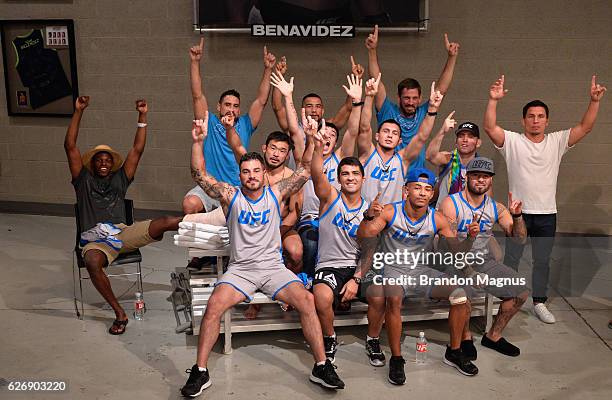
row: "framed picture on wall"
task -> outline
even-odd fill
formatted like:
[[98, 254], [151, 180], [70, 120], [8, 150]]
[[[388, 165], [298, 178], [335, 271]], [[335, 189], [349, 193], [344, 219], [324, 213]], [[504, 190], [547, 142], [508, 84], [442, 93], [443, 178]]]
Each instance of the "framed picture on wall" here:
[[73, 115], [75, 101], [78, 96], [78, 86], [74, 27], [73, 20], [53, 20], [0, 20], [0, 30], [2, 49], [7, 108], [8, 116], [55, 116], [64, 117]]

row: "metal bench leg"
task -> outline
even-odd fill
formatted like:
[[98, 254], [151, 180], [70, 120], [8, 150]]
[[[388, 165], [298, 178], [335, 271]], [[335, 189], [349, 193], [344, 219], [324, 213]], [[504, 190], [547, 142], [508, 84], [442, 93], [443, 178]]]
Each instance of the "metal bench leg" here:
[[490, 330], [492, 325], [493, 313], [493, 309], [494, 299], [492, 295], [487, 293], [485, 299], [485, 331], [482, 333], [484, 334]]

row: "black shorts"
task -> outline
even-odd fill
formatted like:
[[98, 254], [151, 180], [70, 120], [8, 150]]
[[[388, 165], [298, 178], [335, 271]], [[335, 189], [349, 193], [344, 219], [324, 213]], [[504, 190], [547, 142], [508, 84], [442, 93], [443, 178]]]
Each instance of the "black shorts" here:
[[330, 267], [326, 268], [323, 268], [316, 270], [313, 282], [313, 287], [317, 284], [325, 284], [331, 288], [334, 294], [335, 301], [341, 298], [340, 292], [344, 286], [354, 275], [355, 271], [355, 267], [341, 267], [339, 268]]

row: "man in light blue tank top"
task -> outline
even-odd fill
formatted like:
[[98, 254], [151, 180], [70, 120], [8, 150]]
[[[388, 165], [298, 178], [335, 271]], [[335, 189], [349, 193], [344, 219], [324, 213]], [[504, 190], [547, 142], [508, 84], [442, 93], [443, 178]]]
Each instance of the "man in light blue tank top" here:
[[[508, 208], [486, 195], [493, 185], [494, 165], [492, 160], [484, 157], [476, 157], [467, 164], [466, 187], [463, 191], [447, 197], [441, 204], [441, 211], [448, 219], [452, 229], [456, 231], [459, 238], [467, 237], [469, 229], [474, 228], [478, 231], [471, 251], [481, 253], [483, 262], [474, 262], [471, 267], [474, 271], [500, 281], [507, 280], [506, 284], [501, 285], [487, 284], [482, 289], [503, 300], [490, 330], [482, 338], [481, 344], [505, 355], [514, 357], [520, 355], [520, 349], [502, 338], [502, 331], [513, 316], [518, 312], [528, 296], [529, 291], [524, 283], [517, 283], [525, 280], [516, 271], [496, 260], [489, 250], [490, 243], [493, 239], [493, 226], [498, 223], [509, 240], [515, 240], [522, 244], [526, 241], [527, 229], [521, 214], [522, 203], [518, 200], [514, 200], [509, 192]], [[474, 359], [477, 357], [470, 331], [464, 333], [461, 345], [463, 351]]]
[[417, 156], [425, 144], [433, 128], [437, 113], [443, 98], [442, 93], [435, 89], [434, 83], [432, 83], [427, 115], [421, 123], [417, 133], [407, 146], [398, 151], [399, 144], [402, 140], [402, 129], [399, 123], [393, 119], [386, 120], [381, 123], [375, 135], [375, 144], [372, 143], [372, 130], [371, 125], [372, 107], [375, 97], [380, 90], [380, 74], [376, 79], [372, 78], [366, 82], [366, 97], [361, 117], [358, 141], [358, 157], [364, 166], [366, 179], [362, 188], [362, 195], [366, 201], [371, 202], [377, 196], [381, 204], [388, 204], [402, 200], [402, 190], [408, 167]]
[[[428, 102], [422, 103], [421, 87], [417, 79], [407, 78], [398, 83], [397, 89], [397, 104], [393, 103], [386, 91], [385, 87], [382, 83], [375, 100], [377, 115], [378, 125], [389, 119], [393, 119], [400, 123], [402, 140], [398, 146], [397, 150], [404, 148], [415, 138], [427, 114]], [[437, 82], [437, 89], [445, 96], [451, 83], [459, 50], [459, 43], [449, 42], [447, 34], [444, 34], [444, 41], [448, 56], [445, 66]], [[371, 78], [377, 77], [381, 71], [378, 60], [377, 52], [378, 42], [378, 27], [375, 26], [373, 33], [368, 36], [365, 43], [368, 53], [368, 73]], [[425, 167], [425, 151], [421, 150], [410, 167]]]
[[[247, 153], [240, 159], [240, 188], [218, 180], [206, 174], [205, 161], [201, 151], [201, 146], [205, 136], [207, 123], [199, 120], [192, 133], [193, 139], [191, 166], [194, 181], [210, 196], [218, 200], [227, 219], [230, 241], [231, 256], [227, 272], [218, 281], [208, 303], [201, 323], [196, 364], [192, 367], [188, 381], [181, 390], [183, 396], [196, 397], [211, 384], [207, 364], [210, 353], [219, 335], [221, 317], [228, 309], [241, 302], [250, 300], [257, 289], [272, 297], [292, 306], [299, 312], [303, 333], [314, 354], [315, 365], [310, 376], [311, 381], [331, 389], [344, 389], [344, 384], [337, 375], [330, 361], [326, 360], [321, 329], [314, 303], [314, 299], [294, 273], [285, 268], [282, 262], [280, 238], [280, 202], [299, 190], [309, 178], [313, 147], [311, 138], [300, 165], [293, 175], [270, 186], [264, 186], [264, 159], [257, 153]], [[306, 135], [311, 136], [317, 133], [317, 123], [311, 120], [307, 122]]]
[[[377, 341], [384, 321], [386, 326], [392, 354], [389, 364], [389, 382], [399, 385], [405, 384], [404, 360], [401, 354], [401, 338], [402, 328], [401, 309], [404, 298], [409, 295], [435, 299], [448, 299], [450, 303], [449, 319], [450, 341], [443, 360], [446, 364], [456, 368], [462, 375], [472, 376], [478, 374], [478, 368], [464, 356], [460, 346], [463, 332], [469, 322], [470, 302], [464, 289], [443, 281], [450, 276], [430, 267], [428, 260], [432, 250], [434, 235], [439, 234], [448, 240], [458, 251], [470, 249], [472, 243], [469, 239], [459, 243], [446, 218], [440, 213], [428, 207], [433, 194], [435, 175], [429, 170], [422, 168], [414, 168], [408, 174], [405, 187], [406, 200], [382, 206], [376, 199], [371, 205], [358, 229], [358, 238], [363, 239], [362, 246], [363, 257], [367, 258], [377, 242], [376, 238], [380, 233], [380, 241], [373, 261], [380, 263], [372, 266], [377, 269], [382, 268], [382, 275], [375, 276], [372, 285], [367, 289], [368, 311], [368, 335], [366, 341], [366, 351], [370, 347], [367, 342]], [[374, 363], [372, 355], [368, 350], [371, 365], [381, 366], [385, 363]]]
[[[250, 140], [262, 117], [270, 92], [270, 76], [276, 60], [274, 55], [264, 47], [263, 57], [264, 69], [263, 75], [259, 85], [256, 98], [251, 105], [247, 114], [241, 116], [241, 101], [239, 92], [233, 89], [227, 90], [220, 95], [216, 110], [218, 114], [214, 114], [209, 108], [209, 104], [204, 94], [200, 72], [200, 63], [204, 49], [204, 39], [201, 37], [200, 44], [190, 47], [190, 68], [191, 90], [193, 100], [194, 120], [204, 119], [204, 114], [208, 112], [208, 138], [201, 150], [204, 152], [207, 162], [207, 169], [213, 178], [238, 186], [240, 182], [238, 178], [238, 166], [226, 139], [226, 132], [221, 120], [222, 116], [230, 115], [234, 117], [235, 127], [244, 146], [248, 148]], [[183, 201], [183, 210], [187, 215], [218, 207], [218, 202], [214, 201], [197, 185], [187, 193]]]

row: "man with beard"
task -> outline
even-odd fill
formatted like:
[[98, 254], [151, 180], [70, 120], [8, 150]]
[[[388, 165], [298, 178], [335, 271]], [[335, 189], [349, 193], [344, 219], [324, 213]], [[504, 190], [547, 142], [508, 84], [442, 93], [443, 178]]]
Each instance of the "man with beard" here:
[[[508, 131], [497, 125], [496, 113], [497, 103], [508, 93], [504, 86], [505, 77], [502, 75], [490, 88], [488, 101], [484, 119], [484, 130], [505, 159], [508, 173], [509, 190], [523, 201], [523, 212], [528, 234], [532, 239], [532, 248], [533, 270], [532, 276], [534, 312], [543, 323], [555, 323], [555, 317], [546, 307], [551, 252], [553, 248], [556, 229], [556, 191], [559, 166], [563, 155], [590, 132], [595, 124], [601, 100], [606, 91], [605, 87], [596, 83], [596, 76], [592, 76], [590, 88], [590, 100], [587, 110], [578, 124], [570, 129], [545, 134], [549, 115], [548, 105], [539, 100], [531, 101], [524, 106], [522, 124], [524, 128], [524, 134]], [[518, 269], [524, 246], [510, 241], [506, 249], [504, 263], [514, 269]]]
[[[398, 84], [397, 100], [398, 104], [393, 103], [387, 95], [385, 86], [381, 83], [375, 101], [378, 123], [391, 119], [396, 120], [401, 128], [401, 142], [398, 150], [407, 146], [416, 135], [428, 112], [428, 102], [422, 104], [421, 87], [417, 80], [408, 77]], [[438, 80], [436, 89], [443, 95], [445, 95], [451, 83], [459, 49], [459, 43], [450, 43], [446, 33], [444, 39], [448, 57], [443, 70]], [[378, 26], [376, 25], [372, 34], [368, 36], [365, 43], [368, 53], [369, 74], [371, 78], [377, 77], [381, 71], [378, 61], [377, 53], [378, 39]], [[425, 160], [425, 152], [421, 151], [412, 163], [411, 167], [423, 167]]]
[[[323, 169], [323, 149], [328, 138], [323, 137], [322, 140], [316, 140], [312, 164], [312, 179], [315, 193], [319, 201], [319, 233], [317, 262], [313, 282], [315, 303], [323, 334], [326, 357], [333, 363], [335, 359], [337, 341], [334, 329], [334, 305], [346, 304], [356, 296], [361, 280], [361, 270], [357, 268], [360, 257], [360, 248], [356, 239], [356, 232], [368, 205], [361, 196], [361, 189], [364, 179], [363, 165], [354, 157], [343, 158], [338, 165], [337, 178], [341, 188], [339, 191], [331, 185]], [[349, 123], [349, 127], [358, 123]]]
[[455, 132], [456, 137], [455, 144], [455, 148], [452, 152], [440, 151], [440, 148], [445, 135], [455, 126], [456, 122], [453, 118], [454, 110], [445, 120], [441, 128], [431, 141], [426, 150], [426, 159], [435, 166], [439, 167], [438, 183], [437, 186], [438, 190], [435, 209], [438, 209], [447, 196], [464, 190], [466, 178], [466, 167], [467, 163], [477, 156], [477, 151], [482, 144], [479, 133], [479, 127], [475, 123], [469, 122], [465, 122], [459, 125]]
[[[381, 233], [377, 251], [385, 261], [381, 274], [376, 275], [371, 286], [367, 288], [368, 314], [368, 331], [366, 341], [366, 351], [373, 366], [383, 366], [385, 358], [380, 348], [379, 337], [383, 321], [386, 325], [392, 356], [390, 360], [388, 380], [393, 384], [401, 385], [405, 383], [404, 365], [405, 361], [401, 355], [401, 340], [402, 328], [401, 309], [404, 297], [415, 294], [430, 299], [447, 299], [451, 302], [448, 321], [450, 330], [450, 346], [447, 346], [443, 361], [465, 375], [472, 376], [478, 374], [478, 368], [465, 357], [460, 348], [463, 331], [469, 322], [470, 306], [466, 291], [459, 287], [434, 284], [435, 280], [450, 276], [428, 266], [422, 256], [431, 251], [434, 237], [437, 233], [447, 239], [454, 249], [469, 248], [472, 243], [470, 239], [459, 244], [445, 217], [428, 206], [434, 192], [435, 176], [431, 171], [423, 168], [415, 168], [409, 170], [404, 189], [407, 195], [405, 200], [383, 206], [375, 199], [365, 214], [357, 232], [358, 239], [372, 242]], [[407, 257], [394, 256], [391, 263], [387, 262], [389, 255], [406, 254]], [[362, 248], [364, 257], [368, 257], [369, 250]], [[380, 270], [380, 266], [373, 267]]]
[[[282, 263], [280, 231], [280, 208], [279, 203], [301, 188], [309, 178], [313, 147], [311, 138], [308, 139], [308, 146], [298, 169], [290, 176], [271, 186], [264, 186], [264, 161], [258, 153], [247, 153], [239, 160], [241, 187], [236, 187], [207, 175], [201, 148], [207, 125], [203, 120], [194, 124], [191, 167], [194, 180], [213, 198], [219, 200], [227, 221], [230, 238], [230, 262], [227, 270], [216, 284], [202, 320], [198, 346], [197, 362], [191, 369], [189, 378], [181, 391], [184, 396], [196, 397], [211, 384], [207, 367], [208, 357], [219, 335], [221, 318], [225, 311], [243, 301], [250, 301], [257, 289], [270, 296], [292, 306], [299, 312], [304, 335], [314, 354], [315, 365], [310, 376], [311, 381], [332, 389], [344, 389], [344, 384], [337, 375], [332, 364], [325, 357], [321, 328], [316, 313], [313, 297], [293, 272], [289, 271]], [[318, 133], [316, 122], [311, 119], [304, 122], [306, 134], [310, 137]]]
[[[310, 179], [296, 198], [291, 200], [291, 210], [297, 209], [300, 216], [298, 226], [298, 230], [303, 246], [303, 271], [311, 278], [314, 274], [318, 245], [318, 230], [319, 200], [316, 196], [313, 183]], [[339, 160], [353, 155], [357, 136], [361, 109], [357, 106], [351, 109], [348, 124], [342, 140], [341, 146], [334, 150], [339, 134], [339, 130], [336, 125], [329, 123], [322, 124], [325, 140], [322, 152], [324, 158], [323, 169], [329, 183], [339, 190], [339, 185], [336, 178]], [[297, 116], [292, 98], [293, 88], [293, 77], [288, 83], [281, 74], [272, 73], [272, 85], [279, 90], [284, 97], [287, 110], [288, 125], [295, 144], [304, 141], [300, 138], [302, 129], [297, 122]], [[362, 96], [362, 81], [356, 75], [347, 76], [348, 86], [342, 86], [353, 103], [360, 103]], [[315, 117], [309, 116], [306, 110], [302, 108], [303, 118], [311, 118], [316, 121]]]
[[435, 81], [431, 86], [430, 98], [427, 104], [427, 115], [423, 120], [416, 135], [412, 139], [408, 146], [396, 151], [402, 140], [401, 127], [397, 120], [391, 119], [383, 121], [375, 135], [375, 146], [372, 142], [372, 130], [371, 125], [372, 105], [380, 90], [380, 84], [381, 74], [376, 79], [372, 78], [366, 83], [366, 97], [361, 117], [358, 141], [358, 154], [360, 162], [364, 165], [366, 179], [362, 188], [362, 195], [366, 201], [371, 202], [378, 194], [380, 203], [387, 204], [402, 200], [402, 188], [409, 165], [418, 155], [432, 131], [437, 113], [443, 98], [442, 93], [435, 89]]
[[[457, 238], [466, 239], [470, 230], [478, 229], [471, 251], [477, 258], [478, 262], [471, 264], [472, 270], [480, 274], [484, 274], [493, 279], [509, 279], [511, 283], [500, 287], [490, 284], [483, 287], [485, 291], [501, 299], [501, 305], [491, 328], [482, 338], [481, 344], [508, 356], [518, 356], [521, 350], [507, 341], [500, 335], [511, 318], [518, 312], [529, 294], [526, 285], [517, 283], [524, 279], [519, 276], [517, 272], [497, 261], [489, 250], [490, 241], [493, 237], [493, 227], [497, 222], [507, 237], [524, 244], [526, 238], [526, 226], [521, 214], [522, 203], [518, 200], [513, 200], [512, 193], [509, 193], [508, 208], [485, 194], [491, 189], [493, 183], [494, 169], [493, 161], [484, 157], [476, 157], [467, 164], [467, 184], [463, 191], [448, 196], [441, 204], [441, 211], [449, 220], [451, 228], [457, 232]], [[477, 355], [469, 329], [465, 329], [461, 344], [462, 352], [472, 360], [476, 360]]]
[[181, 217], [163, 217], [126, 225], [126, 213], [124, 199], [129, 186], [133, 181], [139, 162], [145, 148], [148, 106], [145, 100], [137, 100], [138, 126], [133, 145], [123, 163], [121, 155], [106, 145], [98, 145], [82, 156], [77, 146], [77, 138], [81, 119], [84, 111], [89, 106], [89, 96], [80, 96], [75, 103], [75, 111], [66, 134], [64, 145], [76, 194], [80, 225], [79, 229], [82, 233], [80, 240], [81, 252], [84, 263], [94, 286], [112, 308], [116, 317], [108, 332], [113, 335], [124, 334], [129, 319], [113, 292], [109, 280], [104, 271], [121, 253], [129, 252], [161, 239], [164, 232], [177, 230]]
[[[219, 115], [211, 113], [208, 120], [208, 138], [204, 145], [203, 151], [208, 162], [208, 172], [214, 177], [219, 180], [230, 183], [235, 186], [239, 185], [239, 171], [231, 150], [227, 143], [225, 129], [220, 120], [223, 116], [233, 115], [235, 128], [238, 133], [243, 144], [248, 148], [251, 137], [260, 121], [269, 96], [270, 88], [270, 77], [275, 61], [275, 56], [264, 47], [263, 57], [264, 71], [258, 90], [257, 96], [251, 105], [248, 114], [240, 115], [240, 94], [234, 89], [227, 90], [221, 94], [216, 108]], [[200, 73], [200, 61], [203, 54], [204, 40], [202, 37], [199, 44], [190, 48], [190, 76], [194, 115], [195, 120], [204, 119], [204, 113], [208, 112], [209, 105], [203, 91]], [[218, 202], [213, 201], [204, 193], [200, 187], [196, 186], [187, 193], [183, 201], [183, 211], [187, 214], [209, 211], [218, 206]]]
[[[265, 163], [264, 178], [264, 185], [271, 186], [292, 175], [294, 171], [284, 165], [294, 145], [289, 135], [283, 132], [277, 131], [269, 134], [262, 148], [263, 158]], [[303, 247], [300, 237], [292, 227], [282, 224], [281, 228], [282, 248], [286, 267], [296, 274], [301, 272], [302, 266]], [[247, 150], [242, 144], [233, 124], [233, 115], [222, 116], [221, 121], [226, 130], [228, 142], [238, 163]], [[259, 304], [252, 304], [245, 310], [244, 314], [247, 319], [255, 319], [261, 308]], [[281, 203], [281, 218], [284, 222], [289, 215], [290, 211], [289, 207], [290, 197]], [[222, 212], [219, 208], [211, 212], [218, 214], [222, 217]]]

